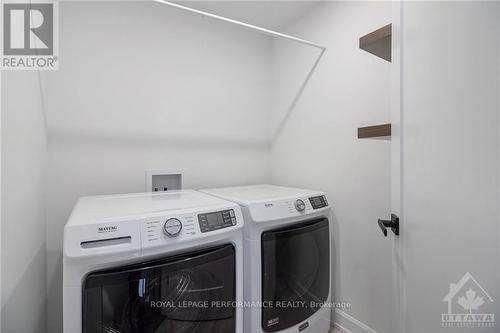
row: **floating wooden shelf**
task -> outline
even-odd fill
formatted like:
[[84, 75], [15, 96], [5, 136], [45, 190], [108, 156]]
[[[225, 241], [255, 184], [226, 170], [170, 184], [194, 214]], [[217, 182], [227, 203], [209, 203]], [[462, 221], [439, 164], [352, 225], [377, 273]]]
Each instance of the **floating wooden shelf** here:
[[370, 53], [375, 55], [389, 62], [392, 62], [391, 54], [392, 46], [392, 24], [389, 24], [368, 34], [359, 38], [359, 48]]
[[362, 127], [358, 128], [358, 138], [360, 139], [369, 138], [390, 139], [391, 135], [391, 124], [383, 124], [381, 125]]

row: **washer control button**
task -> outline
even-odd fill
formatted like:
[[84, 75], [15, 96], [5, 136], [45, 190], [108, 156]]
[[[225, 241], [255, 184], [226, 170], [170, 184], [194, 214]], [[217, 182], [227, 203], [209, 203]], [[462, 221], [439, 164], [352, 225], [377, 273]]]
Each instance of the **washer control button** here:
[[179, 219], [175, 218], [170, 218], [165, 222], [164, 227], [164, 231], [167, 235], [171, 237], [175, 237], [179, 235], [182, 229], [182, 224]]
[[295, 202], [295, 207], [297, 211], [301, 212], [305, 210], [305, 204], [303, 200], [299, 199], [298, 198]]

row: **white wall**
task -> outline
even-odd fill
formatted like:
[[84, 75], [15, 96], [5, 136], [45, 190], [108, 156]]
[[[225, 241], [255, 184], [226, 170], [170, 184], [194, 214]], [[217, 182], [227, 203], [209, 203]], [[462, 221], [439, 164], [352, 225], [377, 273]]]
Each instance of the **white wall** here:
[[[391, 328], [391, 239], [383, 237], [377, 223], [378, 217], [390, 217], [390, 141], [372, 140], [357, 140], [357, 127], [390, 122], [390, 77], [391, 64], [359, 49], [358, 43], [359, 37], [391, 22], [391, 2], [331, 2], [319, 4], [287, 28], [288, 32], [327, 46], [327, 50], [296, 108], [291, 114], [273, 146], [272, 155], [273, 182], [286, 185], [326, 190], [333, 208], [334, 257], [335, 301], [352, 302], [352, 308], [344, 312], [350, 316], [339, 316], [335, 319], [353, 332], [364, 329], [348, 318], [352, 317], [379, 332], [389, 332]], [[293, 96], [293, 92], [305, 77], [304, 64], [311, 66], [313, 55], [304, 51], [283, 57], [292, 46], [275, 45], [275, 56], [288, 62], [277, 67], [274, 84], [290, 91], [280, 92], [280, 96]], [[281, 99], [277, 110], [273, 110], [279, 119], [286, 105]]]
[[48, 73], [43, 77], [47, 92], [48, 129], [51, 137], [113, 138], [156, 141], [160, 140], [193, 142], [204, 141], [255, 143], [269, 143], [269, 129], [266, 121], [269, 108], [269, 51], [270, 39], [264, 35], [154, 2], [113, 2], [95, 3], [78, 2], [61, 4], [60, 21], [60, 71]]
[[48, 167], [47, 236], [48, 332], [60, 332], [62, 325], [62, 247], [63, 227], [78, 196], [144, 191], [144, 170], [151, 169], [185, 169], [183, 184], [185, 188], [194, 188], [270, 182], [270, 128], [268, 122], [270, 104], [270, 39], [263, 35], [181, 11], [156, 3], [111, 2], [107, 3], [60, 3], [60, 71], [43, 73], [43, 84], [46, 94], [49, 138]]
[[[498, 332], [500, 310], [499, 277], [500, 258], [499, 253], [499, 169], [500, 132], [499, 75], [500, 6], [494, 2], [407, 2], [404, 9], [403, 107], [404, 121], [404, 197], [405, 213], [403, 225], [406, 251], [405, 268], [407, 279], [407, 332], [440, 332], [461, 331], [457, 329], [441, 328], [441, 313], [447, 313], [447, 304], [441, 301], [449, 290], [449, 284], [457, 282], [466, 272], [470, 272], [494, 300], [495, 304], [483, 304], [476, 313], [496, 313], [497, 328], [482, 328], [480, 332]], [[464, 296], [465, 289], [457, 296]], [[469, 332], [475, 329], [463, 329]]]
[[15, 333], [41, 333], [45, 331], [46, 321], [46, 236], [45, 204], [46, 182], [45, 166], [46, 160], [46, 141], [45, 122], [42, 109], [39, 80], [36, 72], [14, 72], [4, 71], [2, 75], [2, 102], [1, 106], [2, 114], [2, 157], [2, 194], [1, 257], [2, 315], [2, 332]]

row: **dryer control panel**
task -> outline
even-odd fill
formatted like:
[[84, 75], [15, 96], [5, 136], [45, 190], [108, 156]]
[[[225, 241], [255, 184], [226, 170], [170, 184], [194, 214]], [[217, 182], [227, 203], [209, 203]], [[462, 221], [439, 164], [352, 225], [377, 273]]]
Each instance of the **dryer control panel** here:
[[315, 210], [321, 208], [329, 206], [325, 195], [321, 195], [321, 196], [310, 197], [309, 200], [313, 209]]
[[310, 196], [303, 196], [292, 198], [279, 200], [261, 201], [256, 202], [249, 205], [248, 209], [251, 215], [253, 222], [262, 222], [285, 219], [309, 215], [327, 214], [326, 212], [331, 208], [325, 194], [318, 193]]

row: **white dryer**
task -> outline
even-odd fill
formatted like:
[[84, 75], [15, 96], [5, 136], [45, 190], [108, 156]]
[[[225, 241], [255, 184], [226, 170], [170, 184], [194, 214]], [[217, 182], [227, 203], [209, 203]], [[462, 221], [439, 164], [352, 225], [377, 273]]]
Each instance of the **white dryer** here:
[[325, 192], [312, 191], [267, 185], [248, 186], [201, 190], [203, 192], [238, 203], [241, 207], [245, 219], [244, 236], [244, 332], [252, 333], [263, 332], [295, 332], [328, 333], [331, 323], [330, 293], [331, 277], [330, 257], [331, 253], [329, 222], [328, 218], [330, 209]]
[[64, 318], [64, 333], [100, 333], [215, 332], [242, 332], [242, 309], [236, 305], [242, 300], [242, 241], [243, 217], [237, 204], [194, 191], [187, 190], [174, 192], [85, 197], [79, 199], [64, 229], [63, 288]]

